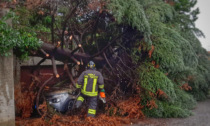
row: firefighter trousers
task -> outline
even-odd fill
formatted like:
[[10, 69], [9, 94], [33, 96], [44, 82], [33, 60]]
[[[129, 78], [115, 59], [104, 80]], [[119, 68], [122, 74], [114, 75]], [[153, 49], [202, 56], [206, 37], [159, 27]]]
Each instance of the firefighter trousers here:
[[88, 112], [87, 116], [95, 117], [96, 113], [97, 104], [97, 100], [98, 96], [92, 97], [84, 95], [81, 93], [79, 97], [78, 97], [75, 106], [76, 104], [76, 108], [79, 108], [82, 104], [84, 100], [87, 100], [88, 108]]

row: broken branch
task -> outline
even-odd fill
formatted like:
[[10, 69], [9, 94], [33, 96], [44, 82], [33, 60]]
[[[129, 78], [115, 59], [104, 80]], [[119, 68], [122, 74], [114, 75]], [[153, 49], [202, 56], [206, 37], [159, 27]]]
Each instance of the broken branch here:
[[72, 84], [76, 89], [76, 85], [72, 75], [70, 71], [69, 70], [67, 63], [66, 61], [64, 64], [64, 69], [67, 73], [69, 77], [71, 82], [72, 82]]
[[49, 54], [47, 53], [42, 49], [39, 50], [47, 57], [49, 57]]
[[113, 68], [107, 58], [105, 53], [103, 53], [103, 55], [107, 63], [112, 70], [113, 70]]
[[93, 55], [91, 58], [93, 58], [102, 54], [103, 52], [104, 54], [104, 51], [114, 43], [115, 43], [117, 39], [121, 38], [121, 36], [122, 36], [127, 32], [125, 32], [121, 34], [110, 41], [109, 44], [108, 44], [99, 52]]
[[83, 46], [80, 44], [79, 44], [77, 48], [72, 51], [71, 54], [72, 55], [79, 49]]
[[54, 56], [52, 56], [51, 59], [52, 62], [54, 75], [57, 77], [55, 78], [59, 78], [60, 77], [57, 71], [55, 60]]

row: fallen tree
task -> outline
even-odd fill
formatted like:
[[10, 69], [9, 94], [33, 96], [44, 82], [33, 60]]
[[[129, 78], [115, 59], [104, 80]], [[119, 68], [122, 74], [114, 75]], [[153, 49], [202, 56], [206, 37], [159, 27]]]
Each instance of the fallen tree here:
[[[93, 0], [47, 1], [38, 1], [32, 4], [30, 0], [25, 3], [17, 3], [21, 6], [16, 9], [16, 13], [20, 15], [19, 24], [15, 23], [13, 27], [22, 32], [18, 32], [23, 38], [21, 43], [15, 39], [14, 50], [16, 55], [24, 58], [26, 55], [38, 56], [44, 58], [36, 65], [38, 66], [46, 59], [51, 59], [54, 77], [59, 78], [56, 68], [55, 60], [63, 61], [66, 72], [73, 84], [78, 75], [74, 76], [71, 69], [78, 67], [78, 73], [81, 73], [85, 68], [86, 63], [90, 60], [96, 62], [97, 66], [102, 72], [105, 78], [106, 84], [105, 88], [108, 96], [107, 115], [119, 115], [132, 118], [140, 118], [143, 112], [146, 116], [161, 117], [186, 117], [191, 115], [190, 109], [194, 108], [196, 104], [196, 100], [205, 99], [210, 80], [208, 78], [210, 71], [209, 63], [206, 50], [202, 48], [197, 36], [202, 35], [202, 32], [195, 27], [194, 22], [197, 18], [198, 10], [190, 10], [196, 3], [196, 1], [189, 1], [186, 3], [182, 1], [161, 0], [155, 1], [135, 0], [128, 2], [119, 0], [101, 1]], [[137, 114], [130, 108], [141, 109]], [[133, 103], [126, 109], [127, 100]], [[6, 37], [11, 36], [15, 36], [18, 34], [13, 34]], [[37, 38], [41, 39], [44, 42], [40, 42]]]

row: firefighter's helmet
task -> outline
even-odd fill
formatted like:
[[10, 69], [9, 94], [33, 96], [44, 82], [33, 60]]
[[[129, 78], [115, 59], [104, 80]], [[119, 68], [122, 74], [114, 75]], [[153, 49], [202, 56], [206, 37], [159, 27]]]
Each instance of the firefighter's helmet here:
[[92, 61], [90, 61], [87, 66], [88, 69], [92, 69], [95, 68], [95, 63]]

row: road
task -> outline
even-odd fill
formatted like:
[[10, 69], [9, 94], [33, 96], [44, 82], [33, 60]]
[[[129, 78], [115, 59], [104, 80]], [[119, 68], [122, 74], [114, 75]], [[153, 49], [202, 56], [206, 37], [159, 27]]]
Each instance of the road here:
[[129, 125], [132, 126], [210, 126], [210, 99], [205, 100], [207, 101], [198, 102], [198, 103], [197, 107], [193, 110], [194, 115], [191, 116], [186, 118], [159, 118], [161, 119], [154, 118], [150, 118], [138, 121], [137, 123]]

